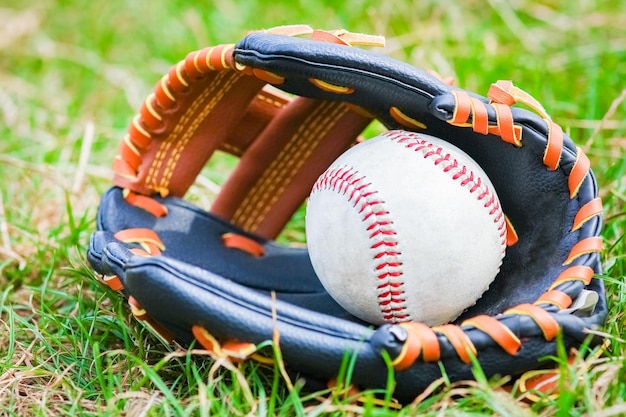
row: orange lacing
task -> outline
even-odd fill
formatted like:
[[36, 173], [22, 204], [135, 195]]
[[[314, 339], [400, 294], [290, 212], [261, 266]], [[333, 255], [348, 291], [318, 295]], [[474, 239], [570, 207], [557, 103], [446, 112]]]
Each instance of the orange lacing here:
[[[601, 252], [602, 247], [602, 237], [590, 237], [579, 240], [572, 248], [562, 266], [568, 266], [555, 280], [547, 291], [532, 304], [523, 304], [509, 309], [497, 318], [483, 315], [466, 320], [460, 326], [448, 325], [430, 328], [420, 323], [404, 323], [399, 325], [407, 330], [407, 338], [401, 351], [393, 362], [394, 369], [401, 370], [408, 368], [421, 356], [424, 362], [431, 362], [439, 360], [440, 350], [440, 337], [443, 336], [453, 347], [462, 361], [468, 362], [476, 351], [469, 337], [463, 330], [477, 329], [485, 333], [506, 352], [514, 356], [522, 346], [522, 341], [500, 319], [512, 314], [526, 316], [534, 321], [547, 341], [553, 340], [561, 330], [558, 321], [540, 305], [555, 305], [560, 311], [569, 308], [574, 302], [567, 293], [559, 290], [559, 285], [572, 281], [579, 281], [588, 286], [595, 272], [590, 266], [576, 265], [569, 266], [578, 258], [591, 253]], [[456, 101], [456, 106], [450, 123], [457, 126], [470, 127], [476, 132], [483, 134], [494, 134], [500, 136], [504, 141], [522, 147], [522, 127], [514, 123], [510, 106], [518, 102], [526, 105], [536, 112], [546, 121], [548, 128], [548, 139], [543, 158], [544, 165], [551, 170], [558, 169], [563, 147], [563, 130], [551, 120], [541, 105], [530, 96], [506, 81], [500, 81], [492, 86], [489, 93], [491, 102], [487, 104], [463, 91], [453, 91]], [[568, 177], [568, 186], [570, 193], [570, 198], [574, 198], [590, 169], [589, 160], [579, 148], [576, 161]], [[598, 197], [581, 206], [575, 217], [570, 231], [579, 230], [586, 222], [603, 212], [602, 203]], [[497, 116], [496, 125], [489, 124], [487, 106], [493, 106]], [[518, 236], [507, 218], [507, 233], [515, 242]], [[392, 116], [402, 125], [402, 113], [392, 109]]]
[[[470, 96], [467, 92], [460, 90], [452, 90], [456, 103], [452, 119], [448, 122], [456, 126], [471, 127], [476, 133], [487, 134], [493, 134], [501, 137], [503, 141], [513, 144], [518, 147], [522, 146], [522, 127], [516, 124], [513, 118], [510, 106], [520, 103], [529, 107], [543, 118], [548, 128], [547, 143], [543, 158], [543, 164], [551, 170], [558, 169], [563, 149], [564, 134], [560, 126], [553, 122], [543, 107], [538, 101], [522, 90], [516, 87], [509, 81], [499, 81], [491, 86], [488, 95], [491, 101], [487, 104], [477, 98]], [[576, 195], [590, 168], [589, 160], [581, 149], [577, 147], [577, 160], [568, 177], [568, 184], [571, 199]], [[487, 106], [491, 106], [496, 111], [496, 124], [489, 124]]]
[[[139, 245], [139, 248], [135, 247], [130, 249], [133, 254], [141, 256], [148, 256], [159, 255], [166, 248], [156, 233], [150, 229], [145, 229], [135, 228], [133, 229], [125, 229], [118, 232], [114, 235], [115, 238], [126, 243], [134, 243]], [[124, 287], [123, 283], [117, 275], [112, 275], [110, 276], [101, 276], [100, 280], [111, 289], [115, 291], [122, 291]]]
[[341, 394], [346, 397], [351, 397], [355, 398], [361, 393], [360, 389], [351, 384], [345, 385], [339, 385], [337, 378], [332, 378], [327, 382], [327, 386], [330, 390], [335, 391], [340, 391], [341, 389]]
[[512, 82], [507, 80], [500, 80], [491, 86], [488, 93], [488, 97], [494, 102], [503, 104], [509, 106], [511, 106], [517, 103], [521, 103], [526, 105], [545, 119], [550, 120], [550, 117], [542, 105], [530, 95], [519, 88], [514, 86]]
[[119, 240], [126, 243], [134, 243], [139, 245], [143, 250], [145, 254], [152, 255], [160, 255], [165, 248], [163, 243], [158, 236], [152, 229], [142, 228], [132, 228], [130, 229], [125, 229], [115, 233], [114, 237]]
[[504, 117], [508, 111], [505, 108], [510, 112], [510, 108], [503, 106], [500, 112], [500, 122], [502, 126], [489, 124], [487, 107], [485, 103], [477, 98], [470, 96], [467, 92], [460, 90], [452, 90], [456, 100], [456, 106], [452, 118], [448, 123], [462, 127], [470, 127], [476, 132], [485, 135], [489, 133], [498, 135], [504, 140], [517, 146], [521, 146], [521, 127], [512, 125], [512, 117]]
[[583, 182], [590, 169], [590, 162], [588, 158], [584, 152], [579, 148], [577, 148], [577, 158], [573, 168], [570, 173], [568, 180], [568, 185], [570, 192], [570, 199], [577, 195], [579, 189]]
[[332, 378], [326, 383], [329, 390], [333, 391], [334, 397], [353, 398], [356, 402], [365, 403], [365, 402], [369, 405], [375, 405], [399, 410], [403, 407], [394, 399], [389, 400], [381, 398], [372, 398], [371, 396], [365, 397], [360, 395], [362, 391], [352, 384], [340, 384], [336, 378]]
[[[407, 331], [407, 338], [401, 351], [392, 363], [396, 372], [409, 368], [420, 356], [424, 362], [437, 362], [440, 358], [440, 342], [439, 337], [443, 336], [455, 350], [459, 358], [466, 363], [470, 363], [473, 356], [477, 356], [477, 351], [466, 331], [472, 328], [477, 329], [487, 334], [506, 352], [511, 355], [515, 355], [521, 349], [522, 341], [504, 324], [497, 318], [485, 315], [480, 315], [464, 321], [460, 326], [450, 324], [439, 326], [429, 327], [421, 323], [411, 322], [399, 324]], [[529, 304], [523, 304], [505, 312], [504, 315], [516, 314], [530, 317], [542, 331], [545, 339], [549, 341], [553, 340], [561, 329], [558, 323], [550, 314], [540, 307]], [[567, 295], [559, 291], [553, 291], [538, 300], [536, 304], [547, 303], [561, 303], [564, 307], [568, 307], [571, 301]]]
[[545, 120], [549, 127], [547, 139], [547, 145], [544, 153], [543, 160], [544, 163], [550, 170], [554, 171], [558, 169], [563, 145], [563, 132], [560, 126], [549, 120]]
[[504, 217], [506, 226], [506, 242], [507, 246], [512, 246], [516, 244], [518, 242], [519, 238], [517, 233], [512, 223], [506, 214]]
[[407, 338], [400, 353], [393, 359], [392, 364], [395, 370], [400, 371], [408, 368], [421, 356], [425, 362], [434, 362], [439, 360], [440, 356], [440, 345], [436, 334], [433, 329], [423, 323], [415, 322], [405, 322], [398, 325], [407, 331]]
[[408, 128], [413, 129], [426, 129], [427, 127], [425, 124], [415, 119], [408, 116], [404, 113], [398, 108], [394, 106], [390, 106], [389, 113], [392, 118], [401, 125]]
[[128, 303], [131, 309], [131, 312], [136, 319], [148, 327], [156, 335], [166, 344], [173, 343], [174, 337], [171, 332], [170, 332], [151, 318], [136, 299], [131, 295], [128, 300]]
[[255, 257], [262, 257], [265, 253], [265, 248], [261, 244], [256, 241], [252, 239], [239, 234], [233, 233], [227, 233], [222, 236], [222, 240], [225, 247], [238, 249], [247, 253]]
[[465, 363], [470, 363], [473, 357], [477, 356], [477, 350], [468, 336], [459, 326], [448, 324], [447, 325], [437, 326], [432, 329], [439, 333], [440, 333], [446, 337], [455, 350], [460, 359]]
[[602, 202], [600, 198], [595, 198], [584, 205], [580, 208], [575, 217], [571, 231], [575, 231], [581, 228], [583, 224], [592, 218], [599, 215], [603, 213], [603, 207]]
[[[169, 110], [175, 106], [179, 96], [187, 91], [192, 83], [210, 72], [234, 68], [232, 53], [234, 45], [230, 44], [224, 44], [195, 51], [188, 54], [185, 59], [172, 66], [169, 72], [156, 85], [153, 93], [148, 96], [140, 109], [139, 113], [133, 120], [124, 139], [119, 146], [119, 154], [113, 162], [113, 171], [124, 178], [135, 178], [138, 174], [142, 159], [142, 154], [150, 145], [154, 133], [163, 127], [163, 112]], [[166, 188], [157, 190], [162, 196], [166, 196], [170, 191]]]
[[220, 358], [228, 360], [235, 363], [244, 361], [246, 359], [251, 358], [261, 363], [270, 364], [274, 363], [272, 359], [258, 354], [257, 346], [251, 343], [234, 341], [228, 341], [221, 343], [205, 328], [199, 325], [193, 325], [191, 330], [195, 338], [203, 348]]
[[[394, 369], [398, 371], [408, 368], [421, 356], [424, 362], [437, 362], [440, 358], [440, 342], [437, 335], [445, 337], [455, 350], [460, 359], [467, 364], [478, 352], [465, 330], [475, 328], [487, 334], [506, 352], [511, 355], [516, 355], [523, 343], [509, 328], [496, 318], [485, 315], [480, 315], [464, 321], [460, 326], [450, 324], [431, 328], [423, 324], [413, 322], [400, 324], [407, 332], [407, 338], [400, 353], [393, 362]], [[558, 323], [550, 314], [540, 307], [529, 304], [523, 304], [505, 312], [504, 315], [514, 314], [528, 316], [535, 322], [542, 331], [545, 339], [549, 341], [553, 340], [560, 331]], [[563, 298], [553, 293], [537, 303], [557, 300], [562, 302]]]
[[121, 291], [124, 289], [124, 285], [120, 279], [117, 275], [103, 275], [99, 277], [101, 282], [106, 285], [111, 289], [114, 291]]
[[601, 237], [590, 237], [579, 241], [572, 248], [567, 259], [563, 263], [564, 266], [570, 265], [573, 261], [581, 256], [588, 254], [597, 252], [601, 252], [603, 244]]
[[[560, 373], [559, 369], [551, 368], [553, 369], [543, 369], [527, 371], [518, 378], [518, 383], [514, 394], [532, 402], [538, 402], [542, 397], [547, 398], [556, 399], [558, 396], [559, 377]], [[568, 356], [568, 365], [574, 365], [577, 355], [577, 351], [573, 349]], [[513, 387], [504, 387], [511, 391]], [[542, 393], [541, 397], [537, 393]]]
[[578, 265], [576, 266], [572, 266], [564, 270], [557, 278], [550, 287], [549, 290], [551, 290], [566, 282], [575, 281], [582, 281], [585, 285], [589, 285], [593, 277], [594, 273], [593, 269], [591, 267], [582, 265]]
[[467, 320], [462, 323], [462, 326], [472, 326], [480, 330], [488, 335], [510, 355], [515, 355], [521, 347], [522, 343], [520, 339], [506, 326], [494, 317], [486, 315], [480, 315]]
[[128, 189], [123, 189], [123, 195], [126, 201], [130, 204], [143, 209], [154, 215], [156, 217], [162, 217], [167, 215], [168, 211], [166, 206], [160, 203], [153, 198], [136, 193]]
[[568, 308], [574, 303], [571, 297], [564, 292], [556, 289], [559, 285], [571, 281], [580, 281], [586, 285], [590, 283], [594, 273], [593, 269], [587, 266], [571, 266], [562, 272], [550, 288], [532, 304], [522, 304], [507, 310], [498, 318], [486, 315], [480, 315], [463, 321], [460, 326], [448, 325], [430, 327], [424, 324], [415, 322], [409, 322], [398, 324], [407, 331], [407, 337], [400, 352], [394, 359], [392, 363], [396, 372], [409, 368], [420, 357], [425, 362], [437, 362], [440, 358], [440, 337], [444, 337], [452, 346], [462, 361], [468, 364], [477, 352], [470, 338], [466, 332], [472, 328], [477, 329], [485, 333], [506, 352], [511, 355], [516, 355], [521, 348], [523, 342], [499, 319], [511, 315], [522, 315], [531, 318], [542, 332], [544, 338], [548, 341], [554, 340], [561, 330], [559, 325], [555, 318], [540, 306], [546, 304], [555, 306], [561, 310]]
[[308, 80], [318, 88], [324, 91], [330, 92], [341, 95], [347, 95], [351, 94], [355, 91], [354, 87], [351, 87], [336, 85], [314, 78], [311, 78]]
[[432, 69], [426, 71], [428, 72], [428, 73], [436, 78], [443, 83], [448, 85], [453, 86], [456, 82], [455, 78], [450, 76], [445, 77], [440, 74], [436, 71]]
[[353, 33], [343, 29], [336, 30], [314, 30], [311, 37], [312, 40], [340, 44], [348, 46], [368, 46], [381, 47], [385, 46], [385, 38], [382, 36], [359, 33]]
[[[325, 30], [313, 30], [310, 26], [302, 25], [295, 25], [291, 26], [281, 26], [265, 30], [266, 33], [279, 34], [288, 36], [311, 35], [312, 40], [350, 46], [377, 46], [381, 47], [385, 45], [385, 38], [381, 36], [357, 33], [353, 33], [343, 29], [327, 31]], [[285, 82], [284, 77], [266, 70], [255, 68], [250, 68], [237, 64], [236, 69], [250, 75], [274, 85], [279, 85]], [[309, 80], [320, 89], [338, 94], [351, 94], [355, 89], [351, 87], [334, 85], [318, 79], [312, 78]]]
[[[165, 248], [155, 232], [150, 229], [126, 229], [118, 232], [114, 235], [115, 238], [126, 243], [134, 243], [139, 244], [141, 248], [133, 248], [129, 250], [136, 255], [145, 256], [150, 256], [160, 254]], [[124, 289], [124, 286], [120, 278], [116, 275], [112, 275], [108, 276], [101, 276], [100, 280], [111, 289], [115, 291], [120, 291]]]
[[[332, 43], [349, 46], [379, 46], [381, 47], [385, 45], [385, 38], [380, 36], [356, 33], [352, 33], [342, 29], [332, 31], [314, 30], [310, 39], [319, 41]], [[335, 85], [319, 79], [311, 78], [308, 80], [319, 89], [337, 94], [344, 95], [352, 94], [355, 90], [353, 86], [345, 86]]]
[[[406, 322], [398, 325], [407, 331], [407, 338], [401, 351], [392, 363], [395, 370], [400, 371], [408, 368], [421, 356], [424, 362], [435, 362], [440, 359], [441, 351], [439, 336], [445, 337], [455, 350], [460, 359], [466, 363], [471, 362], [472, 357], [476, 356], [477, 351], [474, 345], [468, 336], [461, 327], [449, 324], [440, 326], [429, 327], [423, 323], [415, 322]], [[500, 337], [496, 335], [503, 344], [509, 344], [511, 338]], [[484, 323], [480, 318], [477, 322]], [[508, 330], [505, 326], [501, 326], [505, 329]]]
[[557, 290], [549, 290], [541, 295], [534, 303], [535, 305], [548, 304], [554, 305], [562, 310], [567, 308], [571, 305], [573, 301], [571, 297], [565, 293], [561, 291]]
[[538, 326], [542, 330], [544, 337], [547, 341], [552, 341], [560, 333], [560, 327], [557, 321], [545, 310], [537, 306], [530, 304], [522, 304], [508, 310], [503, 314], [514, 314], [527, 316], [531, 318]]

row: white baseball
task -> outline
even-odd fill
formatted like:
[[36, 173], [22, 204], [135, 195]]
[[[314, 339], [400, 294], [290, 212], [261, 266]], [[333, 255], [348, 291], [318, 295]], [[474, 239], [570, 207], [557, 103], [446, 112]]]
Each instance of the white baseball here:
[[498, 273], [506, 250], [506, 224], [494, 187], [484, 171], [465, 152], [442, 140], [428, 135], [399, 131], [391, 131], [354, 146], [339, 157], [319, 178], [313, 187], [308, 203], [306, 215], [306, 236], [312, 264], [325, 289], [348, 312], [372, 324], [396, 323], [406, 321], [418, 321], [432, 326], [450, 322], [475, 303], [487, 289]]

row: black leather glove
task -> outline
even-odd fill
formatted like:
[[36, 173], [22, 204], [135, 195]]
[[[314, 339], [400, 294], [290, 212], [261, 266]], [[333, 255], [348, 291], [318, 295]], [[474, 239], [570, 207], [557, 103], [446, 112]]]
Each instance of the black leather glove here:
[[[401, 402], [410, 401], [445, 371], [450, 380], [472, 379], [472, 355], [487, 375], [520, 375], [529, 370], [552, 365], [539, 359], [556, 353], [558, 333], [567, 348], [577, 347], [590, 336], [587, 331], [603, 324], [607, 310], [603, 282], [593, 276], [600, 271], [602, 205], [588, 159], [549, 117], [538, 102], [508, 82], [494, 83], [487, 98], [451, 86], [426, 72], [405, 63], [348, 44], [369, 43], [373, 39], [340, 31], [317, 31], [309, 38], [293, 38], [288, 27], [250, 34], [236, 45], [222, 45], [192, 52], [160, 80], [131, 124], [114, 163], [114, 186], [103, 197], [87, 257], [103, 282], [127, 296], [137, 317], [146, 320], [165, 337], [189, 346], [196, 339], [203, 347], [228, 356], [252, 355], [257, 345], [280, 335], [280, 346], [286, 366], [309, 380], [328, 381], [336, 377], [347, 354], [355, 359], [350, 383], [363, 388], [386, 388], [389, 365], [395, 369], [395, 396]], [[281, 245], [274, 240], [308, 195], [314, 181], [338, 155], [354, 144], [373, 118], [390, 128], [424, 132], [448, 141], [468, 153], [491, 178], [509, 222], [509, 245], [499, 274], [481, 299], [453, 323], [435, 327], [413, 322], [374, 327], [351, 316], [327, 294], [312, 269], [306, 248]], [[208, 211], [182, 199], [214, 152], [223, 151], [239, 157], [239, 162]], [[535, 111], [512, 106], [519, 101]]]

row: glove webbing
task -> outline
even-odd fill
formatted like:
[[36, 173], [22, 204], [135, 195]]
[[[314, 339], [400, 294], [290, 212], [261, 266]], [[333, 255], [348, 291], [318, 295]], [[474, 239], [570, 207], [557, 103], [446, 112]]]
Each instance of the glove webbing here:
[[[146, 100], [131, 124], [127, 135], [120, 145], [118, 157], [114, 160], [115, 184], [126, 189], [126, 200], [159, 216], [167, 214], [163, 207], [149, 198], [152, 194], [183, 196], [214, 151], [222, 150], [241, 157], [239, 163], [211, 208], [212, 213], [237, 225], [243, 229], [269, 239], [275, 238], [308, 195], [313, 182], [334, 159], [357, 141], [359, 135], [372, 120], [372, 116], [340, 102], [317, 100], [300, 97], [292, 98], [267, 86], [266, 82], [278, 82], [276, 76], [265, 71], [236, 68], [232, 59], [233, 45], [222, 45], [193, 52], [173, 67], [157, 84], [154, 92]], [[341, 39], [336, 33], [316, 32], [318, 37]], [[329, 84], [318, 83], [325, 88], [332, 88]]]

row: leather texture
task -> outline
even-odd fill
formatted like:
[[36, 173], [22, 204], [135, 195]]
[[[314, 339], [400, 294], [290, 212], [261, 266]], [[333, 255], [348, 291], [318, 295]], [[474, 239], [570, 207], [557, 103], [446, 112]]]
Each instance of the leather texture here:
[[[290, 77], [280, 87], [294, 94], [336, 101], [337, 95], [316, 89], [308, 80], [312, 78], [321, 78], [337, 85], [355, 85], [357, 93], [340, 98], [365, 108], [391, 129], [404, 128], [388, 115], [389, 103], [414, 110], [409, 116], [424, 123], [428, 134], [442, 138], [465, 151], [483, 168], [495, 186], [504, 211], [514, 225], [520, 236], [520, 243], [509, 248], [499, 276], [505, 276], [506, 280], [496, 279], [488, 291], [463, 318], [479, 313], [496, 314], [515, 304], [534, 301], [545, 291], [563, 269], [562, 261], [567, 255], [576, 236], [570, 235], [571, 219], [584, 203], [597, 196], [597, 186], [591, 172], [577, 198], [570, 200], [566, 191], [569, 174], [577, 157], [575, 144], [569, 138], [565, 139], [559, 172], [547, 171], [538, 155], [544, 154], [547, 131], [544, 122], [535, 114], [520, 108], [514, 108], [514, 118], [525, 127], [522, 148], [513, 147], [497, 138], [459, 129], [445, 122], [453, 116], [454, 100], [449, 92], [452, 88], [441, 83], [435, 77], [408, 65], [364, 50], [288, 37], [276, 40], [277, 36], [259, 33], [250, 35], [236, 46], [235, 59], [242, 64], [277, 73], [289, 73]], [[602, 222], [597, 221], [587, 225], [581, 234], [597, 235]], [[592, 255], [591, 266], [600, 270], [599, 257]], [[492, 110], [489, 119], [496, 120], [496, 113]]]
[[[577, 220], [582, 208], [599, 197], [592, 170], [588, 170], [579, 184], [572, 186], [572, 178], [578, 175], [582, 151], [564, 134], [557, 170], [548, 169], [544, 161], [551, 129], [545, 119], [526, 109], [511, 107], [513, 120], [522, 132], [521, 147], [508, 143], [496, 134], [477, 133], [469, 127], [450, 123], [458, 109], [457, 88], [449, 86], [422, 70], [380, 54], [348, 46], [261, 32], [248, 35], [232, 49], [232, 60], [246, 75], [253, 69], [277, 77], [278, 89], [317, 102], [350, 103], [357, 111], [379, 120], [389, 129], [411, 129], [439, 137], [466, 151], [484, 170], [493, 182], [505, 213], [519, 236], [517, 242], [508, 248], [499, 275], [481, 299], [454, 323], [475, 349], [475, 355], [485, 374], [518, 376], [527, 371], [552, 365], [543, 358], [556, 354], [556, 338], [549, 336], [549, 324], [557, 326], [567, 348], [602, 342], [598, 337], [589, 339], [588, 329], [598, 329], [607, 315], [606, 296], [601, 278], [559, 279], [576, 265], [601, 274], [599, 250], [576, 252], [577, 244], [599, 236], [602, 216], [596, 212], [583, 222]], [[351, 316], [326, 293], [312, 269], [306, 248], [280, 245], [272, 239], [273, 233], [255, 233], [229, 218], [235, 209], [208, 211], [182, 199], [181, 191], [163, 198], [142, 185], [135, 188], [167, 209], [160, 218], [127, 200], [124, 188], [133, 181], [121, 180], [103, 195], [97, 218], [97, 230], [91, 237], [87, 258], [99, 276], [119, 278], [126, 296], [135, 298], [152, 319], [171, 332], [177, 341], [187, 346], [194, 342], [193, 326], [205, 328], [219, 341], [235, 340], [258, 344], [272, 339], [278, 330], [281, 350], [287, 367], [312, 381], [327, 381], [337, 376], [347, 357], [355, 360], [350, 383], [362, 388], [386, 388], [389, 365], [382, 354], [387, 351], [392, 360], [403, 355], [411, 333], [400, 324], [374, 327]], [[445, 372], [450, 381], [473, 378], [471, 361], [464, 360], [462, 350], [470, 344], [453, 340], [445, 328], [432, 330], [437, 342], [423, 342], [423, 347], [435, 344], [440, 353], [438, 360], [427, 360], [418, 354], [410, 366], [395, 371], [395, 399], [408, 403]], [[482, 315], [493, 316], [521, 342], [515, 353], [506, 352], [493, 336], [466, 320]], [[553, 288], [575, 301], [584, 290], [596, 293], [600, 298], [590, 312], [570, 311], [561, 306], [537, 301]], [[142, 244], [118, 240], [118, 232], [131, 229], [149, 229], [156, 233], [164, 246], [162, 253], [149, 256], [135, 254]], [[223, 245], [226, 233], [243, 236], [261, 246], [265, 255], [256, 257], [240, 249]], [[484, 104], [490, 125], [498, 125], [498, 114], [488, 98], [466, 93]], [[391, 107], [402, 109], [403, 114], [423, 128], [412, 129], [392, 115]], [[263, 174], [252, 170], [224, 189], [230, 190]], [[524, 314], [509, 311], [522, 304], [535, 304], [542, 312]], [[352, 141], [352, 133], [331, 155], [336, 155]], [[201, 136], [211, 137], [211, 126], [202, 123]], [[144, 154], [144, 167], [158, 153]], [[310, 187], [315, 175], [307, 174], [304, 187]], [[245, 141], [247, 149], [254, 149], [253, 138]], [[331, 88], [322, 88], [311, 80], [320, 80]], [[245, 125], [249, 110], [236, 125]], [[255, 133], [266, 123], [255, 122]], [[320, 166], [311, 172], [321, 172], [327, 166]], [[348, 93], [336, 87], [349, 86]]]

